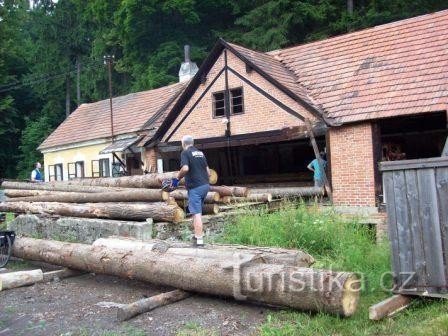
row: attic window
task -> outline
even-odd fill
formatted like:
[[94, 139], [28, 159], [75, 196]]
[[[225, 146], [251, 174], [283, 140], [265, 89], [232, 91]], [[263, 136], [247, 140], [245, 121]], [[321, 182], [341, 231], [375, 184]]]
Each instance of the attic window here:
[[[244, 112], [243, 95], [243, 88], [242, 87], [229, 90], [230, 94], [230, 102], [231, 114], [241, 114]], [[225, 91], [221, 91], [213, 93], [213, 117], [225, 117]]]

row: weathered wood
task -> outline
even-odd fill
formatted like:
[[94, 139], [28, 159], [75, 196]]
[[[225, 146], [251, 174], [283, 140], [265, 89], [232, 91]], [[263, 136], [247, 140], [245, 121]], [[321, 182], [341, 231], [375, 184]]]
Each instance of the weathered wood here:
[[220, 212], [219, 207], [217, 204], [204, 204], [202, 208], [202, 214], [211, 215], [215, 215], [219, 213]]
[[[426, 268], [428, 283], [428, 287], [436, 287], [440, 288], [447, 285], [447, 280], [445, 277], [445, 266], [444, 261], [441, 235], [440, 222], [437, 200], [437, 194], [434, 169], [419, 169], [417, 172], [418, 179], [420, 210], [420, 216], [422, 220], [423, 234], [423, 243], [426, 262]], [[445, 204], [440, 204], [441, 207], [448, 206]]]
[[82, 204], [72, 203], [40, 202], [31, 203], [18, 201], [16, 202], [10, 202], [0, 203], [0, 211], [19, 213], [25, 213], [44, 214], [90, 218], [100, 218], [117, 219], [141, 221], [150, 218], [156, 221], [180, 222], [184, 217], [184, 212], [176, 205], [167, 204], [163, 202], [145, 203], [86, 203]]
[[389, 317], [401, 311], [409, 306], [411, 302], [411, 297], [402, 295], [395, 295], [391, 297], [370, 307], [369, 310], [369, 320], [380, 320], [386, 317]]
[[421, 288], [426, 287], [426, 267], [423, 242], [422, 237], [424, 228], [422, 226], [419, 208], [419, 199], [417, 182], [418, 180], [416, 170], [406, 170], [404, 171], [406, 183], [406, 193], [405, 198], [407, 202], [409, 214], [408, 220], [399, 226], [405, 225], [409, 226], [411, 233], [412, 244], [411, 248], [413, 252], [413, 269], [412, 271], [416, 273], [413, 278], [416, 287]]
[[381, 172], [387, 171], [407, 169], [435, 168], [436, 167], [448, 167], [448, 157], [445, 156], [443, 157], [428, 158], [422, 159], [408, 160], [386, 161], [379, 164]]
[[72, 185], [61, 182], [36, 183], [22, 182], [9, 181], [5, 181], [0, 185], [6, 189], [32, 190], [51, 191], [70, 192], [93, 193], [102, 192], [123, 191], [125, 188], [113, 188], [92, 186]]
[[42, 270], [38, 269], [37, 270], [23, 271], [14, 272], [6, 273], [0, 273], [0, 291], [7, 289], [10, 289], [30, 285], [34, 284], [34, 283], [42, 281], [43, 277]]
[[[188, 191], [184, 189], [178, 189], [170, 193], [170, 196], [175, 198], [177, 200], [188, 200]], [[216, 192], [208, 192], [205, 201], [207, 203], [214, 203], [219, 201], [220, 199], [220, 194]]]
[[278, 187], [276, 188], [254, 188], [251, 193], [258, 194], [263, 193], [267, 193], [271, 194], [273, 198], [290, 198], [299, 197], [320, 196], [324, 196], [324, 188], [316, 187]]
[[[124, 190], [122, 191], [116, 191], [97, 193], [92, 193], [58, 192], [58, 194], [51, 195], [45, 195], [25, 197], [20, 197], [19, 201], [34, 202], [59, 202], [72, 203], [119, 202], [151, 202], [164, 201], [168, 200], [169, 193], [155, 189], [131, 189], [131, 191]], [[16, 201], [18, 200], [13, 198], [7, 201]]]
[[162, 251], [166, 253], [178, 254], [188, 256], [210, 258], [218, 258], [219, 255], [223, 258], [231, 259], [234, 253], [245, 254], [253, 254], [259, 256], [265, 263], [274, 264], [281, 264], [298, 267], [309, 267], [315, 262], [314, 258], [309, 254], [299, 250], [288, 249], [272, 247], [264, 247], [222, 244], [206, 244], [202, 249], [192, 248], [191, 244], [179, 242], [170, 242], [158, 240], [143, 241], [129, 238], [99, 238], [93, 244], [93, 246], [100, 246], [108, 248], [117, 248], [132, 251], [144, 250], [149, 252], [154, 251]]
[[445, 257], [445, 276], [448, 280], [448, 269], [447, 265], [448, 261], [448, 205], [448, 186], [448, 167], [439, 167], [436, 171], [437, 196], [439, 211], [440, 226], [442, 239], [443, 253]]
[[163, 293], [147, 298], [139, 300], [130, 304], [125, 305], [121, 305], [117, 310], [117, 321], [125, 321], [135, 316], [155, 309], [187, 298], [191, 296], [191, 293], [181, 290], [175, 290], [169, 292]]
[[63, 269], [51, 271], [43, 273], [43, 277], [42, 281], [45, 282], [53, 281], [55, 279], [62, 279], [78, 276], [84, 274], [86, 273], [78, 270], [74, 270], [67, 268], [63, 268]]
[[223, 186], [211, 186], [209, 191], [213, 191], [216, 192], [220, 194], [220, 196], [229, 196], [242, 197], [246, 197], [249, 193], [249, 189], [245, 187], [241, 187]]
[[18, 238], [13, 247], [13, 254], [24, 259], [41, 260], [70, 268], [140, 280], [185, 290], [223, 296], [233, 297], [239, 300], [247, 300], [311, 311], [326, 312], [343, 316], [351, 316], [356, 310], [359, 298], [359, 281], [354, 273], [336, 272], [306, 268], [300, 268], [282, 265], [260, 263], [258, 259], [240, 259], [236, 253], [234, 260], [221, 260], [202, 258], [184, 257], [166, 253], [112, 249], [82, 244], [76, 244], [28, 238]]

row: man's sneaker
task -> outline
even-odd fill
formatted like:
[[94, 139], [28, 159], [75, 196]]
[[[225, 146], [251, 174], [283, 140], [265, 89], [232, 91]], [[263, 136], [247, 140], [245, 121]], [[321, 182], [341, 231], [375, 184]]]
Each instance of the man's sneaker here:
[[204, 242], [202, 237], [200, 238], [198, 238], [194, 236], [193, 235], [192, 242], [193, 247], [197, 247], [200, 248], [204, 247]]

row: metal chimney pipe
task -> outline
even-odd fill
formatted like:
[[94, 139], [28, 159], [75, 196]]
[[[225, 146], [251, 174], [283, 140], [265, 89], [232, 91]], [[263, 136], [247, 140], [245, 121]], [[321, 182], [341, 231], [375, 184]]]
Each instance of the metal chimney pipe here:
[[185, 63], [189, 63], [191, 61], [190, 54], [190, 47], [189, 45], [185, 45], [184, 47]]

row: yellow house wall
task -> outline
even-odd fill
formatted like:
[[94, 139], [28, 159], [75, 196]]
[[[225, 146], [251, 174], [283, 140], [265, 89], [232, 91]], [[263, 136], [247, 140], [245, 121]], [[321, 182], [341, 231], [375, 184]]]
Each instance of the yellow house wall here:
[[[68, 163], [79, 161], [84, 161], [84, 167], [85, 177], [92, 177], [92, 165], [91, 161], [100, 159], [105, 158], [109, 158], [111, 165], [112, 161], [112, 154], [108, 154], [100, 155], [99, 152], [111, 143], [103, 143], [101, 144], [91, 145], [87, 146], [50, 152], [44, 153], [44, 167], [45, 181], [48, 181], [49, 175], [49, 166], [62, 163], [63, 167], [63, 180], [68, 180]], [[112, 169], [110, 166], [110, 172]]]

